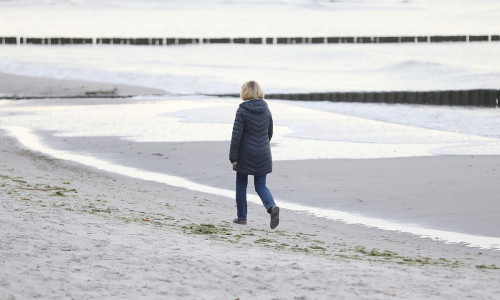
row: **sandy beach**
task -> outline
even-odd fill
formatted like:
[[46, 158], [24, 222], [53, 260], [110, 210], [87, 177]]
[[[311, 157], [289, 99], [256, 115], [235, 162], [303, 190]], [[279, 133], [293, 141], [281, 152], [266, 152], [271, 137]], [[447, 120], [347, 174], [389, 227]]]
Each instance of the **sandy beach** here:
[[[500, 220], [496, 216], [500, 215], [500, 188], [497, 183], [500, 173], [500, 156], [436, 156], [434, 157], [420, 157], [381, 159], [358, 159], [275, 161], [273, 173], [269, 176], [268, 181], [275, 197], [289, 202], [339, 210], [408, 223], [420, 224], [427, 227], [477, 235], [499, 237]], [[229, 144], [225, 142], [159, 143], [149, 142], [138, 143], [114, 137], [55, 137], [46, 131], [43, 135], [45, 143], [57, 149], [74, 152], [89, 153], [126, 166], [167, 173], [189, 179], [197, 183], [232, 190], [234, 186], [234, 174], [229, 167], [227, 155]], [[255, 194], [250, 184], [249, 192]]]
[[[234, 199], [114, 174], [69, 161], [60, 160], [26, 149], [14, 138], [0, 130], [0, 299], [40, 298], [45, 299], [101, 299], [105, 298], [146, 299], [398, 299], [497, 299], [500, 295], [500, 252], [431, 240], [410, 234], [347, 224], [284, 209], [278, 230], [270, 230], [268, 217], [261, 205], [249, 204], [249, 225], [239, 226], [230, 223], [235, 214]], [[281, 161], [275, 163], [275, 170], [269, 181], [280, 197], [304, 197], [304, 191], [321, 199], [321, 193], [333, 193], [328, 188], [336, 189], [340, 199], [345, 199], [356, 210], [381, 214], [387, 209], [406, 218], [413, 213], [387, 196], [406, 197], [405, 206], [414, 207], [418, 218], [433, 222], [429, 213], [453, 219], [443, 212], [462, 194], [459, 211], [478, 209], [475, 220], [462, 220], [466, 227], [480, 219], [485, 219], [477, 232], [495, 234], [497, 197], [495, 184], [498, 173], [498, 156], [456, 157], [437, 157], [366, 160]], [[223, 142], [162, 144], [146, 143], [123, 144], [117, 139], [87, 138], [68, 139], [54, 142], [51, 146], [69, 150], [92, 150], [104, 157], [133, 162], [142, 161], [146, 169], [167, 168], [177, 175], [204, 182], [211, 176], [213, 185], [231, 188], [234, 174], [227, 166], [227, 145]], [[488, 203], [492, 209], [470, 205], [466, 199]], [[420, 179], [431, 175], [442, 178], [423, 189], [428, 182]], [[318, 181], [309, 179], [306, 169], [317, 170]], [[31, 79], [9, 77], [22, 87]], [[329, 182], [343, 183], [343, 190], [332, 187]], [[301, 187], [302, 192], [292, 191], [291, 185]], [[392, 171], [385, 173], [373, 173], [380, 168]], [[402, 183], [409, 180], [416, 183], [402, 187]], [[0, 91], [4, 95], [12, 91], [3, 87]], [[441, 201], [428, 198], [431, 193]], [[407, 197], [420, 191], [419, 197]], [[54, 82], [58, 85], [65, 86], [66, 82]], [[346, 170], [340, 173], [325, 170]], [[39, 105], [51, 105], [48, 101]], [[428, 201], [419, 205], [421, 199]]]
[[0, 97], [8, 98], [57, 97], [73, 97], [112, 96], [127, 96], [151, 94], [165, 94], [166, 92], [160, 89], [146, 88], [139, 86], [120, 84], [113, 84], [74, 80], [45, 78], [15, 75], [0, 72]]

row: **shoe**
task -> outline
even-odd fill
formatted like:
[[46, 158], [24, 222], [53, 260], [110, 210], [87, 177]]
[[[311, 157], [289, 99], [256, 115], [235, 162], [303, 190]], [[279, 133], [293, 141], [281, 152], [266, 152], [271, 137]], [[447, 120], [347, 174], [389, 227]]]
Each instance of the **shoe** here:
[[233, 223], [242, 225], [246, 225], [247, 224], [247, 220], [245, 219], [241, 219], [235, 218], [233, 221]]
[[271, 211], [271, 215], [270, 228], [273, 229], [277, 227], [279, 223], [279, 207], [277, 206], [273, 206], [270, 211]]

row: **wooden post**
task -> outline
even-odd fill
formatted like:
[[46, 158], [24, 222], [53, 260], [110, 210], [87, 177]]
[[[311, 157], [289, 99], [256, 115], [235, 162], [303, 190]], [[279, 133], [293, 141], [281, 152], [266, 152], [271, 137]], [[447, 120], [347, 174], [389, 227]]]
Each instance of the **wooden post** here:
[[357, 43], [371, 43], [373, 42], [372, 37], [357, 37]]
[[249, 38], [249, 44], [262, 44], [263, 40], [262, 38]]
[[327, 37], [327, 43], [339, 43], [341, 42], [340, 38], [336, 37]]
[[417, 39], [416, 37], [412, 36], [403, 36], [400, 38], [400, 42], [403, 43], [415, 43]]
[[450, 105], [450, 91], [441, 91], [441, 95], [440, 104], [443, 105]]
[[449, 105], [456, 106], [460, 105], [460, 91], [450, 91], [449, 94]]
[[210, 38], [209, 41], [210, 44], [229, 44], [230, 42], [230, 38]]
[[399, 38], [397, 37], [380, 37], [378, 39], [380, 44], [381, 43], [397, 43], [399, 42]]
[[432, 92], [431, 93], [431, 104], [436, 105], [440, 105], [442, 104], [441, 101], [442, 94], [441, 91], [434, 91]]
[[398, 91], [400, 92], [395, 92], [395, 103], [405, 103], [404, 98], [406, 92]]
[[410, 91], [405, 93], [405, 103], [412, 104], [416, 104], [417, 102], [417, 96], [416, 98], [417, 93], [413, 91]]
[[374, 102], [377, 103], [383, 103], [385, 100], [385, 93], [383, 92], [378, 92], [374, 93]]
[[415, 95], [416, 99], [415, 97], [415, 103], [418, 104], [424, 104], [425, 101], [424, 98], [425, 93], [423, 92], [416, 92]]
[[469, 105], [474, 106], [480, 106], [480, 100], [479, 95], [480, 91], [478, 90], [472, 90], [470, 91], [469, 92]]
[[395, 103], [396, 97], [396, 93], [394, 92], [385, 92], [385, 102], [388, 103]]
[[337, 100], [333, 98], [336, 93], [322, 93], [321, 95], [321, 99], [319, 100], [324, 101], [335, 101]]
[[418, 36], [417, 38], [417, 42], [420, 43], [428, 43], [429, 41], [429, 37], [425, 36]]
[[314, 37], [311, 39], [311, 43], [314, 44], [324, 44], [325, 42], [325, 38], [323, 37]]
[[481, 90], [480, 93], [480, 104], [481, 106], [490, 107], [497, 107], [497, 101], [498, 91], [496, 90], [491, 89], [487, 90]]
[[310, 99], [313, 101], [321, 101], [322, 99], [322, 94], [320, 93], [313, 93], [310, 95]]
[[287, 44], [289, 43], [289, 39], [284, 37], [278, 37], [277, 40], [277, 44]]
[[469, 42], [478, 42], [489, 41], [489, 36], [485, 35], [472, 35], [470, 36], [469, 37]]
[[354, 37], [341, 37], [341, 42], [344, 43], [353, 43], [355, 42]]
[[461, 90], [463, 91], [459, 91], [459, 105], [464, 106], [469, 106], [471, 105], [469, 99], [470, 98], [469, 91], [467, 90]]
[[375, 97], [373, 92], [365, 92], [364, 95], [364, 102], [370, 102], [370, 103], [375, 101]]
[[236, 44], [245, 44], [247, 43], [246, 38], [233, 38], [233, 43]]
[[3, 43], [6, 44], [17, 44], [17, 37], [4, 37], [3, 40], [4, 40]]

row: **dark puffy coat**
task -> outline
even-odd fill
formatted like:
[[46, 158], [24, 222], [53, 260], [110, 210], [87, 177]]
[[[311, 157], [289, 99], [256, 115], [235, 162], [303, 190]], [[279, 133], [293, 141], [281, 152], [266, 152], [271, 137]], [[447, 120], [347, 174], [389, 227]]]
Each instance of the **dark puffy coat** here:
[[241, 103], [236, 113], [232, 134], [229, 158], [230, 162], [237, 162], [236, 171], [243, 174], [254, 175], [264, 175], [272, 172], [272, 158], [271, 154], [270, 143], [273, 133], [273, 122], [271, 113], [265, 101], [261, 99], [247, 100]]

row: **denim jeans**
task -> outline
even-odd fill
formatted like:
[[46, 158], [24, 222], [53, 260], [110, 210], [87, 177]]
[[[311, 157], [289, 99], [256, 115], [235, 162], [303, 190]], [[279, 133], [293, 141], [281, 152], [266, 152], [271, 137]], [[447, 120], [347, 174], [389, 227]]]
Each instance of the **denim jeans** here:
[[[236, 180], [236, 195], [237, 213], [238, 219], [247, 220], [247, 193], [248, 175], [237, 173]], [[255, 190], [259, 196], [267, 211], [276, 204], [275, 203], [270, 191], [266, 186], [266, 175], [259, 175], [254, 177], [254, 184]]]

